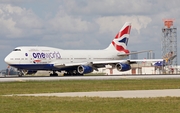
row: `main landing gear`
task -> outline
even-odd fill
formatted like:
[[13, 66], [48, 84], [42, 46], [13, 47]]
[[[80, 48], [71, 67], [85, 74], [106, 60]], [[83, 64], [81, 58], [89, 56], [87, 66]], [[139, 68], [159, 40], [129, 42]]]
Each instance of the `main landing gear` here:
[[54, 72], [49, 75], [52, 76], [57, 76], [59, 75], [55, 72], [57, 71], [52, 71]]
[[[75, 70], [71, 71], [66, 71], [66, 73], [64, 73], [64, 76], [82, 76], [84, 75], [79, 73]], [[57, 71], [52, 71], [54, 72], [49, 75], [52, 76], [57, 76], [59, 75], [55, 72]]]
[[67, 71], [65, 74], [64, 72], [64, 76], [82, 76], [84, 75], [79, 73], [75, 70], [71, 71]]

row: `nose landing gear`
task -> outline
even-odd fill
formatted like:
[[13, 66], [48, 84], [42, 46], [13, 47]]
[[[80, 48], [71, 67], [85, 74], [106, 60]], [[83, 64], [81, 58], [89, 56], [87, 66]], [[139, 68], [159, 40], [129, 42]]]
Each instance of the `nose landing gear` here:
[[24, 75], [24, 74], [22, 70], [18, 70], [18, 76], [21, 77]]

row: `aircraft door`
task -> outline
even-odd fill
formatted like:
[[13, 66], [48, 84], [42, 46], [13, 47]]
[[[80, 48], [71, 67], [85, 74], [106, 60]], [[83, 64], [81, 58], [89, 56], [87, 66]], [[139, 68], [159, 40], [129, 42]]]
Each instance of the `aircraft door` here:
[[86, 60], [91, 61], [92, 60], [90, 55], [88, 55], [88, 59]]
[[74, 59], [72, 55], [70, 55], [70, 63], [73, 63]]

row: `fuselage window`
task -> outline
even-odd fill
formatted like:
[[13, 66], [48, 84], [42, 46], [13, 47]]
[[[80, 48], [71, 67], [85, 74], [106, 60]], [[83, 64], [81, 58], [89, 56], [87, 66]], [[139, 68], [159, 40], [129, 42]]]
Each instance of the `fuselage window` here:
[[21, 49], [15, 49], [12, 51], [21, 51]]

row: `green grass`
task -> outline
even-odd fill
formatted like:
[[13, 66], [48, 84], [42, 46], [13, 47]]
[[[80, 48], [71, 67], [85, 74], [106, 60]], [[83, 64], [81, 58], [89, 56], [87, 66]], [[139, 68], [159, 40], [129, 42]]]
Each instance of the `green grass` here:
[[161, 79], [157, 80], [153, 79], [145, 80], [137, 80], [125, 79], [123, 80], [79, 80], [55, 81], [40, 81], [42, 82], [34, 81], [18, 82], [14, 82], [0, 83], [0, 95], [9, 94], [15, 94], [34, 93], [39, 93], [66, 92], [71, 92], [98, 91], [108, 91], [127, 90], [141, 90], [160, 89], [175, 89], [180, 88], [180, 79]]
[[79, 97], [74, 98], [70, 98], [52, 97], [1, 97], [0, 95], [0, 105], [1, 103], [0, 109], [0, 113], [179, 113], [180, 109], [180, 98], [173, 97], [159, 98], [136, 98], [132, 99], [114, 98], [99, 98], [95, 97], [95, 98], [86, 97], [78, 98]]
[[[81, 97], [76, 97], [72, 98], [64, 97], [25, 97], [11, 96], [13, 97], [0, 96], [0, 113], [171, 113], [179, 113], [180, 109], [180, 98], [178, 97], [149, 98], [135, 98], [131, 99], [123, 98], [115, 98]], [[16, 82], [12, 82], [0, 83], [0, 95], [12, 94], [39, 93], [64, 92], [70, 92], [93, 91], [104, 91], [127, 90], [139, 90], [162, 89], [180, 89], [180, 79], [156, 79], [158, 80], [153, 79], [141, 80], [123, 79], [125, 80], [84, 80], [52, 81], [42, 81], [40, 82], [36, 81]]]

